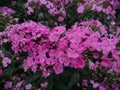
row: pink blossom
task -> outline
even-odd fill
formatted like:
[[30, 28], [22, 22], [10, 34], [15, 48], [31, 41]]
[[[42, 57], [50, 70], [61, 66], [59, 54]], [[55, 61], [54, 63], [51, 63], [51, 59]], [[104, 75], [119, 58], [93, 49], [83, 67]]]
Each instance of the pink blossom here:
[[15, 87], [17, 88], [21, 88], [24, 84], [24, 80], [23, 80], [19, 82], [18, 82]]
[[96, 60], [97, 59], [99, 58], [99, 55], [96, 53], [94, 53], [93, 56]]
[[47, 88], [48, 84], [48, 82], [45, 82], [40, 84], [41, 86], [41, 88]]
[[112, 9], [109, 5], [105, 10], [104, 12], [107, 14], [111, 14], [109, 13], [113, 10]]
[[83, 7], [85, 6], [80, 5], [82, 6], [78, 6], [77, 11], [77, 13], [81, 13], [79, 14], [83, 13], [85, 8]]
[[2, 60], [9, 64], [11, 63], [11, 60], [8, 58], [6, 57]]
[[114, 62], [113, 66], [113, 70], [118, 73], [120, 73], [120, 61], [116, 62]]
[[113, 58], [116, 60], [120, 60], [119, 54], [112, 53]]
[[34, 12], [34, 9], [30, 7], [28, 7], [28, 9], [27, 14], [30, 15]]
[[105, 60], [101, 62], [101, 65], [105, 67], [112, 67], [113, 63], [114, 62], [110, 61]]
[[90, 80], [90, 82], [93, 86], [93, 88], [96, 88], [100, 86], [100, 84], [99, 83], [95, 83], [95, 81], [94, 80]]
[[68, 40], [66, 38], [62, 38], [59, 40], [59, 44], [58, 45], [60, 49], [66, 50], [68, 46]]
[[26, 90], [31, 90], [32, 86], [32, 84], [28, 83], [30, 84], [28, 84], [25, 86]]
[[70, 47], [69, 49], [68, 47], [67, 54], [70, 58], [75, 58], [79, 57], [79, 53], [77, 53], [74, 49], [73, 51]]
[[40, 2], [42, 5], [46, 5], [47, 4], [47, 0], [40, 0]]
[[93, 88], [96, 88], [100, 86], [100, 84], [98, 83], [93, 83]]
[[60, 35], [58, 34], [52, 33], [49, 35], [49, 39], [51, 42], [55, 42], [59, 40]]
[[54, 70], [56, 74], [61, 74], [63, 71], [63, 65], [58, 63], [53, 66], [53, 70]]
[[9, 65], [4, 61], [2, 61], [2, 63], [3, 67], [7, 67]]
[[0, 13], [2, 13], [2, 16], [8, 18], [8, 19], [13, 17], [11, 16], [16, 13], [15, 12], [13, 9], [12, 9], [5, 6], [4, 7], [0, 7]]
[[88, 79], [87, 81], [86, 79], [82, 81], [82, 86], [88, 86]]
[[119, 0], [112, 0], [112, 3], [115, 9], [119, 9], [118, 8], [120, 5], [120, 4]]
[[58, 21], [61, 22], [64, 20], [64, 17], [60, 17], [62, 16], [58, 17]]
[[4, 88], [7, 89], [13, 88], [12, 87], [12, 82], [8, 81], [4, 84]]
[[57, 27], [53, 28], [53, 32], [56, 34], [63, 34], [61, 33], [65, 32], [66, 29], [65, 26], [55, 26]]
[[34, 64], [32, 66], [32, 71], [35, 73], [37, 70], [37, 66], [38, 65]]
[[94, 65], [96, 64], [91, 61], [89, 61], [89, 68], [90, 70], [94, 70], [95, 71], [97, 67], [98, 66]]
[[50, 70], [43, 70], [42, 73], [45, 78], [46, 78], [50, 75], [52, 71]]
[[73, 65], [74, 68], [84, 68], [85, 66], [85, 61], [81, 58], [83, 57], [78, 57], [78, 58], [74, 60]]
[[97, 6], [96, 9], [98, 12], [101, 12], [103, 8], [101, 7], [103, 6]]
[[5, 59], [4, 57], [2, 61], [3, 67], [7, 67], [9, 63], [10, 65], [11, 61], [9, 58], [5, 57]]

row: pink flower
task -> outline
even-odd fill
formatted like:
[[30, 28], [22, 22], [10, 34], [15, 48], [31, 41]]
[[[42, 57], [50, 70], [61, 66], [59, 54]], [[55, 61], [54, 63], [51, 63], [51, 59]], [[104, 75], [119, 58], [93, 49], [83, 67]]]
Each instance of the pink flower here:
[[120, 4], [119, 0], [112, 0], [112, 3], [115, 9], [119, 9], [118, 8], [120, 5]]
[[45, 78], [46, 78], [50, 75], [52, 71], [50, 70], [43, 70], [43, 72], [42, 73]]
[[101, 10], [103, 9], [102, 6], [97, 6], [96, 8], [97, 12], [103, 11]]
[[120, 58], [118, 54], [116, 54], [112, 53], [113, 58], [116, 60], [120, 60]]
[[88, 80], [84, 79], [82, 82], [82, 86], [88, 86]]
[[9, 64], [11, 64], [11, 60], [8, 58], [6, 57], [2, 60]]
[[37, 66], [35, 62], [34, 62], [32, 66], [32, 71], [35, 73], [37, 70]]
[[94, 80], [90, 80], [90, 82], [93, 86], [93, 88], [96, 88], [100, 86], [100, 84], [99, 83], [95, 83], [95, 81]]
[[81, 14], [82, 13], [83, 13], [85, 8], [83, 7], [85, 6], [78, 6], [77, 11], [77, 12]]
[[100, 56], [96, 53], [94, 53], [93, 56], [93, 58], [98, 59], [99, 57]]
[[73, 61], [73, 67], [76, 68], [84, 68], [85, 66], [85, 61], [81, 58], [83, 57], [79, 57]]
[[113, 63], [112, 61], [105, 60], [101, 62], [101, 65], [105, 67], [112, 67]]
[[31, 90], [32, 86], [30, 83], [25, 86], [26, 90]]
[[68, 48], [67, 52], [67, 56], [69, 56], [71, 58], [75, 58], [79, 57], [79, 55], [76, 51], [71, 49], [72, 48]]
[[2, 63], [3, 67], [7, 67], [9, 65], [4, 61], [2, 61]]
[[97, 66], [96, 68], [95, 62], [94, 64], [93, 62], [89, 60], [89, 69], [92, 70], [96, 70]]
[[12, 82], [8, 81], [7, 81], [4, 86], [5, 89], [9, 89], [12, 88]]
[[64, 17], [60, 16], [59, 18], [58, 16], [58, 21], [61, 22], [64, 20]]
[[93, 83], [93, 88], [96, 88], [100, 86], [100, 84], [98, 83]]
[[64, 66], [69, 66], [70, 62], [70, 58], [69, 58], [64, 54], [62, 55], [60, 55], [58, 60], [59, 60], [60, 65], [61, 64], [64, 64]]
[[34, 9], [30, 7], [26, 7], [28, 8], [27, 14], [30, 15], [34, 12]]
[[9, 63], [10, 65], [11, 61], [9, 58], [5, 57], [5, 59], [4, 57], [2, 61], [3, 67], [7, 67]]
[[5, 6], [4, 7], [0, 7], [0, 13], [3, 13], [1, 15], [9, 19], [10, 18], [12, 18], [12, 15], [15, 14], [15, 11], [10, 8], [9, 8]]
[[66, 38], [61, 38], [58, 45], [60, 49], [66, 50], [68, 46], [68, 40], [67, 42]]
[[55, 42], [59, 40], [60, 35], [58, 34], [52, 33], [49, 35], [49, 39], [51, 42]]
[[118, 73], [120, 73], [120, 61], [116, 62], [114, 62], [113, 66], [113, 70]]
[[18, 82], [15, 87], [18, 88], [19, 88], [24, 85], [24, 80], [23, 80], [19, 82]]
[[43, 5], [47, 4], [47, 0], [40, 0], [40, 3]]
[[54, 70], [56, 74], [59, 74], [63, 72], [63, 65], [58, 63], [53, 66], [53, 70]]
[[112, 9], [109, 5], [107, 8], [103, 9], [103, 12], [108, 15], [109, 14], [111, 13]]
[[57, 27], [53, 28], [53, 33], [57, 34], [61, 34], [65, 32], [66, 29], [65, 26], [55, 26]]
[[41, 88], [46, 88], [48, 86], [48, 82], [45, 82], [40, 84], [41, 86]]
[[17, 59], [19, 62], [20, 58], [21, 57], [16, 57], [16, 61]]

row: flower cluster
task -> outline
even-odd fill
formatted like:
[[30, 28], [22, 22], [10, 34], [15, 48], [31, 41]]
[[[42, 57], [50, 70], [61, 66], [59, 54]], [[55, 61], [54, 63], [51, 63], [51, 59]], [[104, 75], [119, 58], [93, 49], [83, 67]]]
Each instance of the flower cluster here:
[[0, 49], [0, 59], [2, 59], [2, 63], [3, 67], [7, 67], [10, 63], [11, 65], [11, 60], [3, 54], [3, 53]]
[[[35, 9], [38, 8], [36, 9], [40, 9], [40, 7], [45, 6], [48, 10], [49, 13], [53, 16], [59, 16], [58, 19], [58, 21], [62, 21], [65, 20], [63, 19], [67, 17], [66, 16], [67, 12], [66, 14], [65, 4], [66, 6], [67, 4], [72, 2], [74, 0], [64, 0], [66, 1], [62, 0], [51, 0], [53, 1], [45, 0], [37, 0], [35, 1], [31, 0], [27, 0], [27, 3], [25, 5], [26, 8], [28, 9], [27, 14], [30, 15], [33, 13], [34, 13]], [[35, 6], [36, 4], [36, 7]]]
[[[101, 58], [101, 62], [98, 63], [102, 65], [102, 66], [107, 67], [114, 67], [114, 71], [119, 72], [119, 66], [115, 64], [120, 63], [120, 58], [119, 56], [120, 54], [116, 47], [117, 43], [119, 42], [119, 38], [116, 37], [116, 36], [109, 38], [109, 33], [108, 35], [107, 31], [102, 23], [98, 21], [94, 20], [84, 21], [78, 24], [80, 25], [74, 26], [70, 29], [66, 30], [66, 26], [57, 26], [52, 29], [49, 28], [41, 24], [31, 21], [20, 24], [12, 25], [8, 26], [5, 30], [5, 34], [6, 36], [12, 44], [12, 50], [16, 53], [23, 52], [27, 52], [28, 54], [27, 58], [24, 60], [24, 64], [23, 65], [26, 72], [29, 67], [33, 70], [31, 71], [36, 72], [38, 67], [39, 68], [44, 72], [42, 73], [49, 72], [46, 74], [42, 74], [45, 75], [49, 75], [50, 71], [51, 73], [53, 68], [56, 74], [61, 74], [64, 70], [64, 66], [76, 68], [84, 68], [86, 64], [85, 63], [89, 58], [88, 54], [85, 52], [93, 52], [93, 58], [97, 60]], [[112, 57], [109, 57], [110, 52], [112, 55]], [[113, 62], [114, 59], [117, 62]]]
[[12, 15], [15, 14], [15, 11], [12, 9], [5, 6], [4, 7], [0, 7], [0, 16], [3, 17], [8, 18], [12, 18]]
[[[28, 15], [30, 15], [35, 12], [36, 9], [38, 9], [38, 11], [41, 11], [40, 9], [43, 5], [44, 6], [48, 9], [48, 11], [52, 16], [56, 16], [58, 17], [58, 21], [63, 21], [66, 17], [67, 16], [66, 7], [67, 4], [75, 2], [72, 0], [50, 0], [52, 1], [44, 0], [38, 0], [34, 1], [32, 0], [28, 0], [26, 4], [25, 3], [25, 7], [29, 10], [27, 11]], [[89, 10], [95, 11], [97, 12], [101, 12], [107, 15], [109, 20], [110, 18], [113, 23], [114, 17], [115, 19], [116, 9], [118, 9], [120, 4], [118, 0], [104, 0], [100, 1], [92, 0], [82, 0], [82, 2], [80, 1], [77, 2], [77, 6], [78, 6], [76, 10], [79, 14], [83, 13], [84, 11], [88, 9]], [[41, 13], [43, 12], [39, 12]]]

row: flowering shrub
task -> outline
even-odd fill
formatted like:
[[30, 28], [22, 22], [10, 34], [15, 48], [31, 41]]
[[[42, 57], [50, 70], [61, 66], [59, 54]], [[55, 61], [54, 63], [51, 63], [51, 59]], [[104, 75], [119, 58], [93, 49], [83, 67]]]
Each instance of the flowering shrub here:
[[119, 18], [120, 10], [120, 2], [117, 0], [25, 0], [21, 0], [13, 1], [5, 0], [0, 2], [0, 89], [3, 90], [65, 90], [101, 90], [120, 90], [120, 16]]

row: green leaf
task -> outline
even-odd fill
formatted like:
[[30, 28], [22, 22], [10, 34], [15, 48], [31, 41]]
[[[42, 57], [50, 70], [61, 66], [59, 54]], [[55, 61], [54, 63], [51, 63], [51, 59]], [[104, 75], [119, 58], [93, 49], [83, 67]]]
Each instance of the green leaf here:
[[5, 69], [2, 76], [11, 76], [14, 72], [15, 70], [13, 66], [9, 66], [11, 67], [7, 67], [7, 69]]
[[78, 82], [79, 82], [80, 77], [78, 72], [75, 72], [72, 76], [69, 83], [68, 84], [68, 90], [70, 88]]
[[33, 83], [31, 82], [35, 81], [41, 77], [41, 72], [35, 72], [37, 73], [33, 73], [30, 75], [25, 79], [27, 85], [27, 83]]
[[62, 83], [58, 83], [56, 84], [54, 89], [52, 90], [67, 90], [67, 88], [65, 84], [61, 82]]

